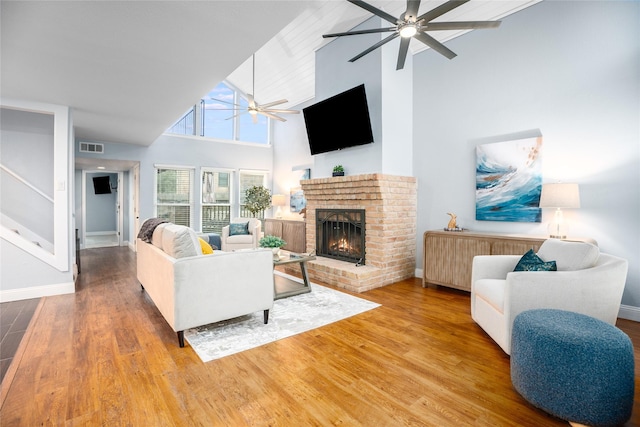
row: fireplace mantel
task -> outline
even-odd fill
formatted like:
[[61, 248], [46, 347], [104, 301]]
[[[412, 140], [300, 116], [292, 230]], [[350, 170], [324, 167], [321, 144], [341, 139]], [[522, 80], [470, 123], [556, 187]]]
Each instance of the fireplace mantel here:
[[415, 177], [408, 177], [374, 173], [348, 176], [305, 180], [300, 183], [307, 201], [306, 228], [307, 252], [316, 251], [316, 218], [315, 213], [316, 209], [364, 209], [366, 213], [366, 265], [362, 266], [332, 259], [319, 257], [308, 265], [310, 278], [356, 292], [362, 292], [415, 276], [416, 239], [417, 231], [417, 183]]

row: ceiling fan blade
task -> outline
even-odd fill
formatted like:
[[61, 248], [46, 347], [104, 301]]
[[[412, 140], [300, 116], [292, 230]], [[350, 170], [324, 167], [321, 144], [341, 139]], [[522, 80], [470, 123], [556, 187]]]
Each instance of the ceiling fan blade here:
[[230, 120], [241, 115], [248, 113], [248, 111], [246, 110], [244, 111], [242, 111], [232, 116], [225, 119], [226, 120]]
[[404, 15], [404, 20], [408, 20], [411, 18], [416, 19], [419, 8], [421, 1], [422, 0], [407, 0], [407, 9]]
[[289, 101], [285, 99], [281, 99], [281, 100], [276, 101], [265, 104], [261, 104], [260, 107], [261, 108], [263, 109], [288, 102]]
[[420, 41], [430, 47], [436, 51], [449, 59], [453, 59], [457, 55], [452, 51], [446, 47], [441, 43], [432, 37], [423, 32], [419, 32], [413, 36]]
[[407, 38], [401, 38], [399, 51], [396, 70], [398, 70], [403, 69], [405, 62], [410, 42], [411, 38], [409, 37]]
[[424, 20], [426, 23], [456, 8], [468, 2], [470, 0], [451, 0], [429, 11], [418, 17], [418, 21]]
[[259, 111], [259, 113], [264, 115], [270, 118], [284, 122], [287, 120], [283, 118], [269, 112], [262, 110], [263, 111]]
[[282, 113], [299, 114], [300, 112], [301, 111], [297, 110], [279, 109], [270, 109], [266, 110], [262, 110], [262, 111], [266, 111], [272, 113]]
[[222, 100], [214, 98], [208, 98], [214, 101], [219, 102], [226, 104], [233, 105], [242, 108], [242, 106], [234, 103], [232, 102]]
[[461, 21], [459, 22], [439, 22], [429, 23], [422, 26], [422, 31], [454, 30], [473, 29], [486, 29], [495, 28], [500, 27], [501, 21]]
[[354, 35], [364, 34], [377, 33], [383, 32], [396, 31], [398, 27], [388, 27], [384, 28], [379, 28], [375, 29], [363, 30], [345, 32], [337, 33], [325, 34], [321, 37], [325, 38], [345, 36]]
[[358, 55], [349, 60], [349, 62], [354, 62], [369, 53], [388, 42], [399, 36], [399, 34], [398, 33], [394, 33], [379, 42], [375, 44]]
[[397, 18], [371, 5], [363, 1], [355, 0], [347, 0], [350, 2], [384, 19], [393, 24], [397, 24], [398, 20]]

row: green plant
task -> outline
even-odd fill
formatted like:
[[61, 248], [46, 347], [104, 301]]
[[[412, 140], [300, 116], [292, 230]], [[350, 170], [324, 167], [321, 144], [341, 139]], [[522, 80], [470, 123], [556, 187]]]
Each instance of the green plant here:
[[265, 248], [279, 248], [285, 245], [286, 245], [286, 241], [276, 236], [270, 235], [266, 235], [259, 240], [259, 246]]
[[263, 186], [252, 186], [245, 191], [245, 203], [246, 209], [255, 215], [260, 212], [263, 211], [271, 206], [271, 195], [268, 189]]
[[344, 169], [342, 165], [336, 165], [335, 167], [334, 165], [333, 172], [344, 172]]

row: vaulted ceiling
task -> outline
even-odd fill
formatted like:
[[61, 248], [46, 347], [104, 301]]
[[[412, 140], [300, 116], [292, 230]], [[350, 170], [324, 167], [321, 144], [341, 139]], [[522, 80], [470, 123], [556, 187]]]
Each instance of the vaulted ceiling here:
[[[315, 51], [331, 40], [320, 37], [325, 33], [347, 31], [373, 15], [344, 0], [270, 1], [3, 1], [1, 5], [1, 68], [0, 93], [2, 97], [72, 106], [76, 137], [83, 140], [116, 142], [149, 145], [192, 105], [222, 80], [226, 79], [245, 92], [252, 92], [252, 54], [256, 53], [255, 93], [257, 101], [262, 103], [284, 98], [291, 102], [279, 107], [288, 108], [314, 97]], [[536, 3], [541, 0], [521, 0], [499, 1], [473, 0], [443, 16], [440, 20], [496, 20]], [[394, 16], [399, 16], [407, 8], [404, 0], [368, 2]], [[442, 42], [461, 35], [464, 31], [447, 31], [432, 35]], [[423, 0], [420, 14], [442, 4], [445, 0]], [[415, 54], [427, 47], [413, 40], [410, 49]]]

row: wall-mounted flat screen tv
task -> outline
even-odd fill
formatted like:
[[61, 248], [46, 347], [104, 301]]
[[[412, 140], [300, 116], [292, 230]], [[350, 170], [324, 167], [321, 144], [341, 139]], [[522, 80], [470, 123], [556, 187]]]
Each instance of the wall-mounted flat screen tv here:
[[94, 190], [95, 194], [111, 194], [110, 177], [108, 176], [101, 176], [99, 177], [93, 177]]
[[303, 113], [311, 152], [312, 155], [338, 150], [349, 147], [367, 144], [374, 142], [364, 83], [362, 84], [303, 109]]

